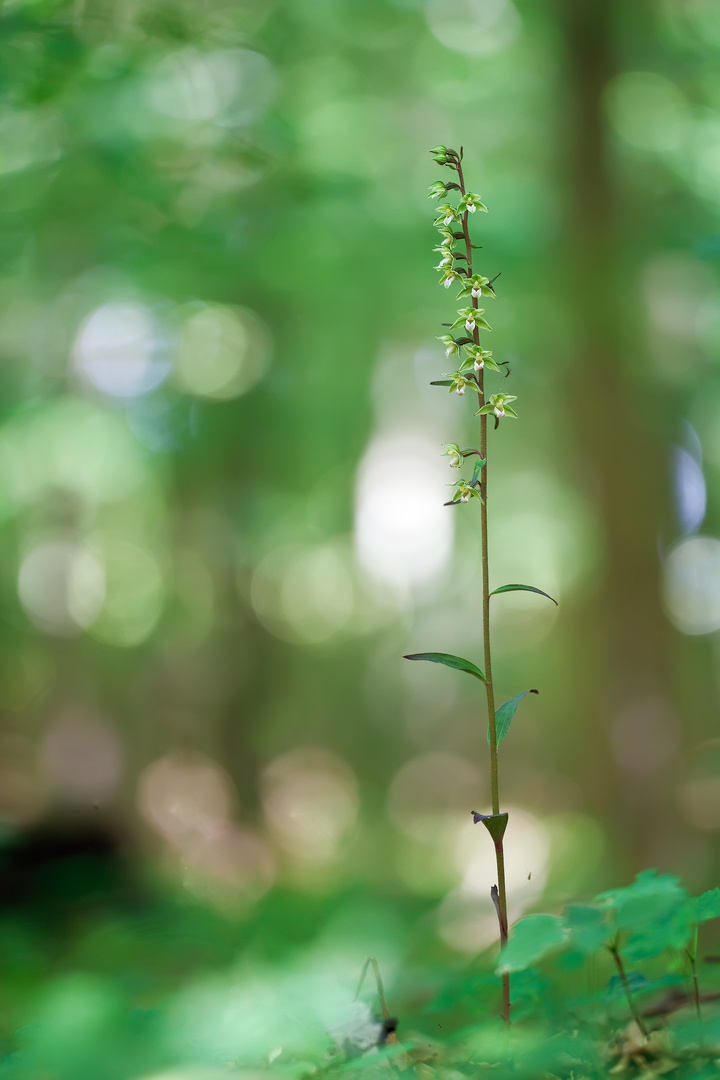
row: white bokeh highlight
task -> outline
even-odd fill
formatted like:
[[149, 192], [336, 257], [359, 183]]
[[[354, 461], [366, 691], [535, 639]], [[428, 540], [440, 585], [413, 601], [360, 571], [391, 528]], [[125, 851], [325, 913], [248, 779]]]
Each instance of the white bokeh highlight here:
[[82, 378], [100, 392], [114, 398], [130, 398], [150, 391], [162, 383], [170, 371], [169, 363], [159, 356], [159, 334], [152, 314], [146, 306], [133, 302], [111, 302], [101, 306], [83, 321], [73, 344], [72, 353], [74, 368]]
[[682, 541], [670, 551], [664, 561], [662, 591], [665, 608], [672, 623], [682, 632], [689, 635], [699, 635], [711, 633], [720, 629], [720, 540], [711, 537], [693, 536]]
[[400, 592], [426, 583], [437, 577], [447, 566], [452, 555], [454, 531], [453, 509], [442, 504], [449, 497], [448, 471], [437, 443], [420, 434], [399, 433], [376, 436], [366, 452], [359, 467], [356, 489], [355, 516], [355, 545], [358, 561], [371, 578]]
[[694, 533], [701, 525], [705, 516], [707, 504], [707, 491], [701, 463], [687, 450], [680, 447], [673, 447], [673, 473], [676, 507], [679, 521], [683, 534]]

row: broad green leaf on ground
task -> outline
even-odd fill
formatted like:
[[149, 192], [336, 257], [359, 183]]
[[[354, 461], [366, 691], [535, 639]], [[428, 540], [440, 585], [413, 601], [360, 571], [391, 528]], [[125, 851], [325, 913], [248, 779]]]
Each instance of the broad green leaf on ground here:
[[659, 875], [654, 869], [639, 874], [634, 883], [628, 887], [609, 891], [598, 896], [596, 900], [608, 909], [612, 922], [617, 929], [631, 932], [621, 952], [629, 960], [647, 959], [658, 955], [667, 948], [681, 948], [687, 943], [692, 923], [692, 912], [686, 891], [681, 887], [677, 878], [671, 875]]
[[655, 922], [668, 918], [687, 903], [688, 897], [676, 876], [665, 874], [660, 875], [654, 870], [647, 870], [637, 875], [635, 882], [626, 887], [607, 891], [596, 897], [596, 901], [611, 909], [616, 927], [620, 929], [639, 930]]
[[[527, 694], [532, 693], [537, 694], [540, 692], [534, 688], [520, 693], [514, 698], [500, 706], [496, 711], [496, 736], [498, 747], [507, 734], [520, 702]], [[488, 744], [490, 744], [490, 734], [488, 729]]]
[[691, 899], [689, 903], [693, 923], [701, 923], [714, 918], [720, 917], [720, 888], [716, 888], [708, 891], [699, 896]]
[[436, 652], [422, 653], [405, 655], [404, 658], [415, 661], [426, 661], [443, 665], [447, 667], [462, 671], [474, 676], [484, 683], [486, 681], [484, 673], [473, 663], [456, 655]]
[[596, 951], [609, 942], [614, 933], [613, 929], [608, 920], [608, 911], [594, 905], [584, 904], [572, 904], [567, 907], [565, 914], [566, 922], [570, 935], [570, 943], [581, 952], [590, 954]]
[[489, 594], [490, 596], [505, 593], [517, 591], [526, 591], [535, 593], [544, 596], [549, 599], [558, 607], [558, 602], [547, 593], [535, 587], [522, 584], [507, 584], [494, 590]]
[[509, 941], [500, 954], [497, 969], [499, 973], [510, 973], [526, 969], [551, 950], [564, 944], [567, 934], [563, 918], [556, 916], [542, 914], [529, 916], [517, 923], [513, 929]]
[[667, 949], [680, 950], [688, 946], [694, 924], [687, 906], [683, 906], [668, 917], [658, 920], [631, 934], [626, 943], [622, 948], [622, 952], [626, 959], [633, 962], [645, 960], [658, 956]]

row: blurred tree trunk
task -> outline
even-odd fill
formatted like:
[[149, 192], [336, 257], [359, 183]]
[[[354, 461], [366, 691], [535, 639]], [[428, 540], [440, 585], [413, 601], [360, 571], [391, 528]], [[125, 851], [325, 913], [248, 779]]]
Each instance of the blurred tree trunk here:
[[565, 100], [561, 114], [567, 116], [565, 162], [567, 173], [567, 286], [574, 341], [572, 376], [567, 390], [576, 425], [580, 478], [597, 510], [604, 530], [605, 562], [600, 588], [579, 617], [587, 649], [595, 652], [588, 659], [592, 685], [582, 688], [583, 724], [587, 726], [586, 781], [596, 807], [607, 822], [614, 822], [620, 852], [624, 847], [631, 869], [655, 855], [657, 835], [672, 809], [657, 772], [621, 769], [609, 749], [608, 730], [619, 711], [631, 713], [643, 698], [668, 699], [669, 628], [660, 603], [657, 538], [661, 522], [667, 518], [666, 448], [658, 443], [648, 398], [636, 408], [632, 372], [623, 351], [618, 279], [618, 203], [608, 151], [602, 94], [614, 72], [613, 23], [619, 0], [559, 0], [566, 51]]

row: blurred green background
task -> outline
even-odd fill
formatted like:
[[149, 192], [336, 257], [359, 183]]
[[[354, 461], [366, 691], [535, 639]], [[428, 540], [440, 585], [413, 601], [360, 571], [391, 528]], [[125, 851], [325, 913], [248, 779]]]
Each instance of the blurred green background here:
[[[457, 968], [494, 942], [492, 850], [469, 817], [489, 804], [483, 699], [476, 685], [436, 666], [405, 664], [402, 653], [429, 649], [481, 655], [478, 508], [443, 508], [451, 476], [440, 444], [475, 440], [471, 406], [428, 384], [447, 368], [437, 336], [455, 308], [435, 279], [430, 184], [441, 175], [426, 151], [436, 143], [465, 148], [465, 176], [491, 210], [472, 219], [481, 272], [501, 276], [489, 310], [495, 359], [509, 360], [519, 422], [505, 421], [490, 442], [491, 582], [527, 581], [558, 597], [560, 608], [527, 593], [498, 598], [494, 613], [495, 678], [500, 700], [538, 686], [517, 715], [501, 759], [512, 916], [624, 881], [644, 865], [680, 874], [693, 890], [717, 883], [720, 818], [720, 367], [720, 11], [711, 0], [210, 0], [205, 4], [143, 0], [5, 0], [0, 19], [0, 777], [3, 1037], [8, 1054], [18, 1053], [17, 1025], [38, 1023], [33, 1076], [142, 1076], [173, 1061], [231, 1059], [236, 1050], [199, 1029], [183, 1046], [112, 1026], [126, 1006], [213, 1015], [220, 990], [204, 973], [242, 962], [261, 965], [307, 951], [349, 985], [369, 951], [422, 1000], [432, 962]], [[124, 1049], [98, 1067], [108, 1038]]]

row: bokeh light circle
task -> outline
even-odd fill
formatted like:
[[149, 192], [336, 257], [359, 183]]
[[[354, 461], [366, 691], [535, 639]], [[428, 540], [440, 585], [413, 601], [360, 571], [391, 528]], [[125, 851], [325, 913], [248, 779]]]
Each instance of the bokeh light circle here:
[[418, 433], [399, 433], [377, 436], [369, 446], [360, 464], [356, 488], [355, 513], [355, 546], [359, 563], [373, 580], [400, 591], [432, 580], [445, 568], [451, 556], [454, 536], [454, 517], [442, 503], [446, 494], [447, 472], [435, 442]]
[[95, 618], [85, 624], [91, 636], [108, 644], [124, 647], [139, 645], [152, 633], [163, 611], [165, 596], [163, 576], [158, 562], [149, 551], [122, 540], [99, 538], [92, 547], [104, 572], [105, 592], [103, 603]]
[[699, 635], [711, 633], [720, 629], [720, 540], [701, 535], [683, 540], [671, 550], [664, 561], [663, 572], [663, 597], [666, 610], [671, 621], [682, 632], [689, 635]]
[[195, 396], [217, 400], [225, 400], [235, 398], [247, 392], [263, 375], [269, 358], [270, 344], [268, 331], [256, 315], [247, 309], [215, 305], [194, 305], [183, 314], [181, 338], [175, 361], [175, 380], [181, 389]]
[[335, 754], [321, 748], [306, 748], [289, 752], [275, 759], [262, 773], [262, 799], [266, 818], [271, 831], [281, 847], [294, 859], [320, 865], [334, 858], [341, 841], [355, 824], [359, 803], [356, 777], [349, 766]]
[[99, 307], [82, 323], [73, 345], [73, 362], [78, 373], [97, 390], [111, 397], [127, 398], [146, 393], [159, 385], [170, 372], [169, 363], [159, 355], [160, 337], [152, 313], [143, 305], [133, 302], [110, 302]]
[[495, 53], [511, 44], [519, 34], [521, 27], [520, 15], [511, 0], [429, 0], [426, 9], [426, 18], [431, 31], [440, 42], [453, 51], [478, 56], [486, 56]]
[[185, 122], [210, 121], [243, 125], [254, 121], [274, 98], [277, 88], [277, 77], [271, 62], [261, 54], [247, 49], [224, 49], [205, 53], [190, 47], [169, 53], [158, 62], [151, 74], [149, 84], [149, 98], [154, 109], [163, 115]]
[[101, 611], [105, 600], [105, 576], [102, 564], [92, 550], [72, 540], [60, 537], [43, 542], [34, 547], [21, 562], [18, 578], [18, 592], [22, 605], [30, 619], [43, 631], [59, 636], [72, 636], [91, 624]]

